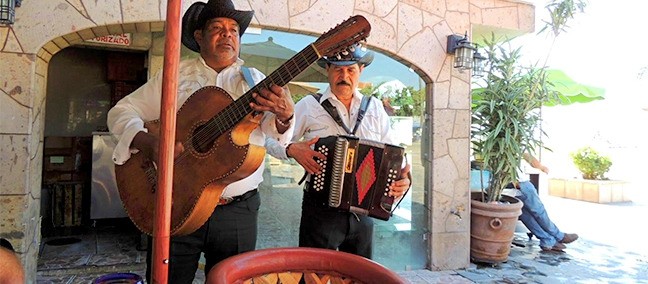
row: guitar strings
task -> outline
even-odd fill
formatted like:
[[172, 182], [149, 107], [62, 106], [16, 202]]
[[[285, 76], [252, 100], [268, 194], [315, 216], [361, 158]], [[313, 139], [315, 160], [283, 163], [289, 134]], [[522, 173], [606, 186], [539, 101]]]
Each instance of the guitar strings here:
[[[251, 93], [258, 93], [260, 88], [264, 87], [267, 88], [272, 84], [283, 86], [293, 78], [304, 70], [318, 58], [312, 51], [311, 54], [302, 54], [306, 49], [298, 54], [297, 59], [302, 59], [298, 62], [294, 61], [294, 57], [283, 64], [274, 72], [248, 91], [240, 98], [235, 101], [206, 123], [203, 128], [197, 131], [195, 135], [189, 137], [188, 142], [193, 141], [197, 141], [202, 146], [208, 146], [226, 132], [233, 128], [240, 120], [253, 111], [249, 104], [254, 100]], [[295, 75], [291, 74], [289, 66], [300, 71]], [[176, 161], [180, 161], [190, 153], [183, 153]], [[287, 73], [291, 78], [286, 81]]]
[[[270, 83], [279, 85], [283, 87], [290, 81], [297, 76], [320, 57], [316, 52], [312, 43], [290, 59], [285, 62], [277, 69], [259, 83], [253, 87], [240, 98], [228, 106], [215, 117], [208, 121], [199, 132], [197, 136], [191, 136], [188, 141], [197, 141], [202, 144], [206, 142], [210, 145], [219, 137], [237, 124], [241, 119], [252, 111], [249, 105], [253, 100], [252, 93], [257, 93], [261, 87], [269, 88]], [[364, 34], [360, 37], [357, 33], [354, 37], [348, 38], [339, 42], [335, 48], [337, 49], [341, 46], [347, 46], [347, 48], [354, 43], [365, 39]], [[190, 153], [182, 153], [174, 162], [174, 164], [183, 160]], [[294, 75], [290, 72], [291, 68], [299, 71]], [[283, 79], [288, 76], [288, 81]], [[301, 59], [298, 63], [295, 59]], [[225, 119], [229, 119], [229, 121], [222, 121]], [[281, 80], [280, 84], [276, 83]]]
[[[249, 90], [242, 96], [226, 107], [198, 130], [195, 131], [184, 143], [185, 147], [198, 145], [203, 147], [207, 144], [213, 143], [222, 135], [233, 128], [237, 124], [246, 116], [253, 111], [249, 104], [255, 100], [252, 96], [253, 93], [259, 93], [260, 88], [267, 88], [272, 84], [278, 85], [283, 87], [290, 81], [318, 59], [319, 57], [310, 45], [285, 62], [273, 72]], [[145, 168], [145, 174], [147, 179], [155, 188], [157, 183], [157, 169], [151, 165]], [[174, 165], [178, 164], [191, 155], [191, 150], [186, 150], [174, 160]], [[289, 71], [294, 68], [299, 71], [294, 74]], [[193, 144], [194, 140], [198, 144]]]

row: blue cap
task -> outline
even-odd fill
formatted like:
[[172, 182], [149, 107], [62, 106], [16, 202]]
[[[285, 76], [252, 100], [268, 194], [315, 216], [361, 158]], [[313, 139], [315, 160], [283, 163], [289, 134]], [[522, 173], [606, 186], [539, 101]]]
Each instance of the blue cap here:
[[353, 44], [349, 49], [350, 51], [345, 54], [340, 54], [336, 56], [329, 57], [325, 56], [319, 59], [317, 63], [320, 67], [325, 68], [327, 64], [332, 64], [340, 66], [345, 66], [355, 64], [367, 66], [372, 62], [374, 57], [374, 53], [364, 48], [359, 44]]

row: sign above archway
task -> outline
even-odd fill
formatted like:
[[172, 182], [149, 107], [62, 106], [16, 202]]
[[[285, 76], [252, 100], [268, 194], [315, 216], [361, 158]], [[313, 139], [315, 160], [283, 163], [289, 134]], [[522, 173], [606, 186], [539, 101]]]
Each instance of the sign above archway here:
[[123, 33], [125, 34], [110, 35], [102, 36], [91, 39], [85, 41], [89, 42], [105, 44], [124, 46], [130, 46], [131, 42], [132, 42], [130, 33]]

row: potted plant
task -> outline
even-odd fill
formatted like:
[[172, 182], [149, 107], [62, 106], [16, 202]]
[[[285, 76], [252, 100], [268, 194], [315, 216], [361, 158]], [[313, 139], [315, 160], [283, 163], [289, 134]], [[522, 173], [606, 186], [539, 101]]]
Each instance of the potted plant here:
[[586, 146], [575, 151], [570, 154], [572, 161], [580, 173], [582, 178], [553, 178], [549, 179], [549, 195], [571, 199], [599, 203], [623, 202], [631, 200], [628, 188], [626, 186], [626, 182], [618, 180], [611, 180], [606, 177], [606, 173], [611, 169], [612, 163], [611, 159], [607, 156], [602, 155], [590, 146]]
[[[502, 194], [506, 185], [517, 180], [517, 172], [523, 153], [527, 152], [533, 155], [535, 150], [543, 146], [539, 137], [546, 134], [539, 128], [541, 106], [561, 101], [548, 78], [546, 67], [522, 67], [519, 63], [520, 49], [511, 49], [507, 41], [498, 44], [493, 34], [490, 40], [484, 40], [488, 59], [485, 78], [482, 83], [482, 88], [474, 89], [472, 93], [472, 111], [471, 140], [474, 153], [482, 158], [482, 166], [490, 172], [490, 179], [485, 190], [471, 197], [471, 258], [478, 261], [494, 263], [506, 261], [509, 253], [515, 227], [522, 205], [520, 201]], [[551, 0], [545, 7], [549, 14], [549, 19], [539, 33], [550, 30], [555, 38], [568, 27], [567, 23], [585, 8], [585, 1]], [[493, 240], [492, 244], [486, 244], [486, 240]]]
[[474, 154], [481, 157], [482, 167], [490, 172], [490, 179], [484, 191], [473, 194], [471, 202], [471, 258], [476, 262], [499, 263], [507, 260], [518, 216], [521, 214], [522, 203], [517, 198], [501, 195], [506, 185], [517, 181], [520, 162], [525, 152], [532, 154], [542, 145], [540, 138], [545, 133], [539, 128], [540, 116], [539, 108], [549, 100], [556, 98], [556, 94], [551, 90], [551, 84], [547, 79], [546, 68], [528, 67], [522, 66], [519, 62], [521, 54], [521, 48], [512, 49], [508, 40], [498, 42], [494, 35], [489, 39], [485, 39], [485, 48], [488, 59], [485, 78], [472, 93], [472, 109], [471, 140]]
[[610, 158], [606, 156], [600, 155], [597, 151], [590, 147], [583, 147], [574, 152], [570, 153], [570, 157], [572, 158], [573, 162], [580, 172], [581, 172], [583, 179], [594, 180], [607, 180], [605, 175], [609, 170], [612, 165]]

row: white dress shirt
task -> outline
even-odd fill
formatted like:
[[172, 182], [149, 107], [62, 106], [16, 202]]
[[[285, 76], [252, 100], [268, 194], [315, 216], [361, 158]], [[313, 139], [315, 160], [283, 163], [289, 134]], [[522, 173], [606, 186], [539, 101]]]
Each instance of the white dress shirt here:
[[[326, 111], [314, 97], [309, 95], [301, 99], [295, 106], [295, 127], [292, 141], [309, 140], [315, 137], [321, 138], [333, 135], [349, 135], [342, 126], [338, 125], [328, 112]], [[367, 139], [392, 144], [396, 143], [392, 136], [390, 121], [381, 101], [377, 99], [371, 99], [363, 119], [360, 124], [355, 134], [358, 138]], [[320, 99], [321, 102], [328, 99], [337, 110], [342, 120], [349, 130], [353, 130], [355, 126], [363, 95], [357, 89], [354, 93], [349, 113], [343, 103], [327, 88]], [[269, 154], [282, 159], [287, 159], [285, 151], [285, 145], [280, 145], [269, 141], [266, 146]]]
[[[148, 132], [144, 126], [144, 122], [159, 119], [160, 115], [162, 87], [162, 71], [141, 87], [120, 101], [109, 111], [107, 123], [110, 130], [118, 141], [113, 153], [113, 161], [120, 166], [139, 150], [130, 147], [135, 135], [140, 131]], [[179, 69], [178, 90], [177, 99], [178, 108], [197, 90], [205, 86], [215, 86], [223, 88], [235, 101], [250, 89], [241, 72], [241, 67], [244, 62], [240, 59], [230, 66], [224, 69], [220, 73], [207, 66], [202, 57], [180, 61]], [[281, 145], [287, 145], [294, 129], [293, 122], [288, 130], [282, 134], [278, 133], [275, 123], [275, 115], [266, 111], [259, 127], [252, 131], [249, 139], [251, 144], [263, 146], [266, 138], [272, 139]], [[263, 181], [264, 161], [261, 165], [252, 175], [226, 186], [222, 196], [237, 196], [257, 187]], [[264, 79], [265, 75], [253, 68], [249, 69], [255, 84]]]

